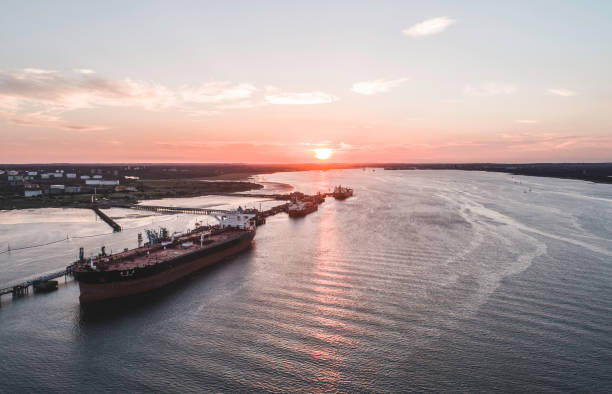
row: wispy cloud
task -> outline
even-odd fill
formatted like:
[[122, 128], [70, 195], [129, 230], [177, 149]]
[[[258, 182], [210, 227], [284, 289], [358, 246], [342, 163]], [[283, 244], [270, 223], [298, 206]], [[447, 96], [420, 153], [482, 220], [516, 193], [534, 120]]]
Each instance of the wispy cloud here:
[[414, 25], [409, 28], [402, 31], [404, 35], [411, 37], [419, 37], [431, 35], [441, 33], [454, 23], [453, 19], [446, 17], [437, 17], [431, 19], [425, 20]]
[[547, 90], [549, 93], [565, 97], [569, 97], [577, 95], [576, 94], [576, 92], [572, 91], [572, 90], [560, 88], [555, 88]]
[[264, 96], [266, 101], [271, 104], [286, 105], [302, 105], [323, 104], [337, 101], [336, 97], [324, 92], [318, 91], [313, 92], [291, 93], [281, 93]]
[[343, 141], [338, 142], [328, 141], [320, 141], [318, 142], [301, 142], [299, 145], [306, 147], [308, 151], [315, 151], [319, 148], [327, 148], [332, 149], [334, 153], [341, 152], [355, 151], [363, 149], [363, 146], [358, 146], [346, 143]]
[[12, 113], [7, 113], [0, 111], [0, 118], [5, 118], [10, 122], [17, 125], [50, 128], [75, 131], [95, 131], [108, 129], [107, 127], [99, 125], [88, 125], [76, 124], [64, 121], [59, 117], [47, 115], [43, 113], [35, 113], [23, 115]]
[[340, 149], [346, 150], [350, 150], [355, 149], [355, 147], [342, 141], [338, 144], [338, 145]]
[[171, 106], [175, 103], [171, 92], [162, 85], [150, 82], [127, 79], [121, 80], [110, 80], [91, 74], [66, 75], [57, 72], [37, 69], [26, 69], [14, 72], [0, 71], [0, 97], [7, 97], [19, 100], [21, 106], [36, 105], [48, 110], [65, 111], [76, 109], [108, 105], [117, 106], [144, 106], [148, 108]]
[[25, 68], [22, 73], [19, 74], [23, 77], [24, 74], [45, 75], [50, 75], [56, 73], [55, 71], [36, 68]]
[[185, 140], [175, 138], [163, 141], [158, 141], [152, 142], [150, 151], [156, 152], [163, 157], [165, 161], [191, 161], [204, 156], [210, 161], [243, 162], [247, 156], [250, 162], [268, 163], [272, 161], [287, 162], [296, 161], [296, 157], [300, 157], [303, 152], [297, 145], [271, 142], [260, 142], [205, 140], [200, 141], [191, 139]]
[[408, 78], [400, 78], [398, 79], [381, 79], [354, 83], [352, 87], [353, 92], [365, 95], [373, 95], [386, 92], [402, 84], [408, 80]]
[[319, 91], [302, 93], [286, 93], [280, 88], [268, 86], [261, 88], [249, 83], [219, 82], [209, 82], [196, 86], [183, 85], [175, 88], [171, 88], [160, 83], [130, 79], [116, 80], [105, 78], [88, 69], [75, 69], [70, 73], [61, 73], [56, 71], [33, 68], [11, 71], [0, 70], [0, 117], [12, 123], [25, 126], [49, 127], [70, 130], [99, 130], [105, 126], [97, 125], [79, 125], [68, 122], [63, 119], [64, 114], [70, 111], [103, 107], [130, 107], [153, 111], [162, 111], [173, 110], [192, 115], [201, 116], [217, 115], [226, 110], [251, 108], [273, 104], [316, 104], [334, 102], [337, 98], [327, 93]]
[[526, 133], [504, 134], [501, 135], [502, 140], [506, 141], [506, 145], [511, 148], [520, 149], [524, 151], [538, 151], [565, 150], [571, 148], [591, 148], [604, 146], [612, 144], [612, 138], [590, 135], [561, 135], [549, 132], [547, 133]]
[[31, 126], [60, 129], [60, 130], [81, 131], [96, 131], [105, 130], [109, 128], [105, 126], [93, 125], [73, 124], [65, 122], [57, 121], [58, 122], [52, 121], [53, 122], [37, 121], [34, 117], [23, 118], [15, 117], [10, 119], [11, 122], [18, 125]]
[[2, 112], [0, 116], [15, 124], [31, 126], [59, 128], [69, 130], [99, 130], [104, 126], [72, 124], [63, 120], [62, 115], [67, 112], [79, 109], [100, 107], [104, 106], [139, 107], [151, 110], [170, 107], [176, 104], [175, 94], [162, 85], [150, 82], [127, 79], [121, 80], [110, 80], [98, 76], [90, 70], [84, 73], [80, 71], [70, 74], [63, 74], [56, 71], [33, 68], [27, 68], [13, 72], [0, 70], [0, 103]]
[[187, 102], [202, 103], [216, 103], [239, 100], [250, 98], [257, 89], [256, 87], [251, 84], [244, 83], [240, 84], [232, 84], [229, 82], [209, 82], [195, 88], [190, 87], [186, 85], [181, 86], [179, 91], [182, 97], [183, 101]]
[[486, 81], [476, 85], [469, 85], [464, 88], [464, 94], [467, 96], [487, 96], [504, 95], [511, 94], [517, 91], [517, 87], [513, 84], [503, 83], [491, 81]]
[[95, 72], [94, 70], [88, 69], [74, 69], [75, 72], [83, 74], [94, 74]]

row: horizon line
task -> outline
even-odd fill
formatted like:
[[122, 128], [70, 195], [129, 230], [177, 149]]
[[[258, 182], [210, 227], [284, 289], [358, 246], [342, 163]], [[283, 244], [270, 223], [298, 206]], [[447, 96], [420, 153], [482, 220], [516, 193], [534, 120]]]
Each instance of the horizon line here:
[[399, 162], [307, 162], [285, 163], [276, 163], [272, 162], [268, 163], [230, 162], [35, 162], [13, 163], [0, 163], [1, 166], [54, 165], [158, 165], [176, 165], [180, 166], [195, 165], [223, 165], [230, 166], [234, 165], [257, 166], [301, 166], [305, 165], [328, 166], [338, 166], [343, 165], [347, 166], [396, 165], [524, 165], [547, 164], [569, 165], [570, 164], [612, 164], [612, 161], [586, 161], [558, 162], [554, 161], [538, 162], [434, 162], [410, 162], [406, 161]]

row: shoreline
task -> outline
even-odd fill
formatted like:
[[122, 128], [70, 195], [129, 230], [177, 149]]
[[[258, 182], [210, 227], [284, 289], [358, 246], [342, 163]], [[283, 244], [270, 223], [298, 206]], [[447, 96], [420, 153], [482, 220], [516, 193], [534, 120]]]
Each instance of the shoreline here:
[[612, 163], [565, 163], [561, 164], [551, 163], [527, 164], [491, 164], [485, 163], [481, 164], [476, 163], [472, 164], [396, 164], [384, 166], [384, 169], [389, 171], [398, 170], [445, 170], [478, 171], [505, 173], [512, 175], [516, 175], [577, 180], [603, 184], [612, 184]]
[[[142, 201], [170, 198], [184, 198], [205, 196], [226, 193], [235, 193], [239, 196], [241, 192], [261, 190], [265, 186], [253, 182], [229, 180], [225, 181], [218, 180], [206, 182], [208, 180], [197, 179], [191, 180], [181, 179], [177, 180], [167, 179], [147, 180], [139, 181], [139, 190], [135, 192], [117, 192], [99, 193], [100, 201], [119, 201], [125, 204], [137, 204]], [[0, 211], [45, 208], [90, 208], [92, 204], [91, 199], [92, 193], [81, 193], [77, 194], [64, 194], [53, 196], [46, 195], [32, 198], [21, 197], [14, 199], [0, 199]]]
[[[183, 172], [178, 178], [169, 177], [163, 165], [159, 165], [154, 172], [157, 177], [129, 182], [125, 185], [134, 186], [137, 190], [133, 192], [109, 190], [97, 191], [102, 200], [116, 200], [130, 205], [143, 201], [167, 198], [208, 196], [223, 193], [241, 193], [264, 189], [264, 181], [257, 182], [256, 176], [285, 172], [348, 169], [357, 169], [369, 167], [382, 168], [387, 171], [400, 170], [448, 170], [497, 172], [516, 175], [577, 180], [602, 184], [612, 184], [612, 163], [560, 163], [510, 164], [484, 163], [458, 164], [410, 164], [402, 163], [388, 164], [376, 163], [342, 164], [330, 163], [326, 165], [313, 165], [273, 166], [248, 165], [236, 166], [236, 172], [228, 172], [205, 176], [198, 176], [198, 172], [207, 171], [207, 165], [196, 166], [192, 173], [187, 174]], [[45, 208], [82, 208], [91, 206], [91, 189], [87, 192], [75, 194], [44, 195], [40, 197], [29, 198], [18, 196], [15, 192], [0, 194], [0, 210], [11, 210]], [[289, 190], [294, 186], [287, 184], [280, 187]], [[184, 176], [190, 174], [195, 176]]]

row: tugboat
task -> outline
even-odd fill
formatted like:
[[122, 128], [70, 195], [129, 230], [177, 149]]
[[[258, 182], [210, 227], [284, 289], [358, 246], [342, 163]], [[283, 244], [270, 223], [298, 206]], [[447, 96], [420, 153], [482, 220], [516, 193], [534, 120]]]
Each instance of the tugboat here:
[[332, 194], [335, 199], [339, 200], [343, 200], [349, 197], [353, 196], [353, 190], [354, 189], [345, 187], [339, 186], [335, 186]]

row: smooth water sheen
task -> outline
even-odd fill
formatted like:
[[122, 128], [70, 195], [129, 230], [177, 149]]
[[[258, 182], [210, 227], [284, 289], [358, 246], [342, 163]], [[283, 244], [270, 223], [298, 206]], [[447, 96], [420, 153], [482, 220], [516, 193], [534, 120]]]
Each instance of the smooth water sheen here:
[[[338, 183], [354, 187], [356, 196], [341, 202], [330, 198], [314, 213], [298, 220], [279, 214], [260, 227], [251, 250], [147, 297], [86, 310], [78, 305], [78, 284], [69, 280], [53, 293], [13, 299], [4, 295], [0, 309], [0, 392], [84, 392], [107, 391], [149, 392], [324, 391], [420, 391], [611, 392], [612, 384], [612, 186], [548, 178], [514, 177], [505, 174], [445, 171], [374, 171], [370, 169], [276, 174], [255, 177], [259, 180], [293, 184], [300, 191], [326, 190]], [[87, 240], [87, 250], [106, 244], [134, 247], [136, 233], [149, 225], [172, 224], [179, 229], [194, 225], [189, 215], [133, 216], [114, 211], [129, 229], [125, 233], [78, 239], [48, 246], [0, 255], [0, 285], [65, 266], [74, 256], [81, 240]], [[10, 240], [15, 243], [40, 242], [67, 231], [82, 234], [110, 231], [88, 213], [41, 211], [25, 213], [0, 212], [0, 249]], [[62, 227], [47, 218], [34, 226], [31, 217], [67, 215], [72, 219]], [[204, 206], [206, 201], [174, 199], [172, 205]]]

